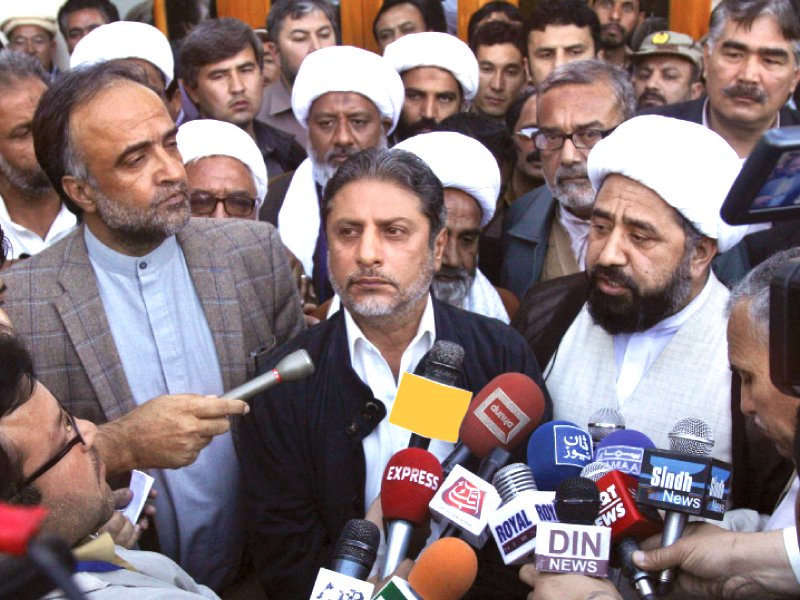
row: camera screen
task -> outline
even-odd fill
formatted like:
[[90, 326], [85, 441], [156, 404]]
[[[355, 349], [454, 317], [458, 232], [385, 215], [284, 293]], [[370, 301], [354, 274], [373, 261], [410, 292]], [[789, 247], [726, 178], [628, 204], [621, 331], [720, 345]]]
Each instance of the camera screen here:
[[783, 153], [769, 175], [767, 181], [758, 192], [752, 203], [750, 210], [756, 212], [786, 208], [790, 208], [800, 206], [800, 149]]

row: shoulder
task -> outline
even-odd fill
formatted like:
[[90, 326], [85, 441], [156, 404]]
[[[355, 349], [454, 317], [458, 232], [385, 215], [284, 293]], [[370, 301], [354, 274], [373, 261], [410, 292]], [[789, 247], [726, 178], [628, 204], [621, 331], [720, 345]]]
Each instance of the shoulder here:
[[[15, 261], [9, 269], [3, 272], [2, 278], [8, 289], [4, 300], [9, 301], [22, 295], [29, 296], [34, 292], [39, 296], [47, 291], [47, 287], [40, 287], [50, 281], [55, 281], [64, 267], [68, 265], [72, 267], [81, 266], [86, 268], [88, 273], [91, 269], [83, 240], [83, 228], [79, 227], [59, 241], [41, 252], [27, 259]], [[36, 290], [31, 289], [31, 285], [36, 285]]]
[[785, 127], [789, 126], [800, 125], [800, 111], [793, 109], [784, 106], [780, 111], [781, 127]]
[[518, 217], [534, 207], [538, 207], [542, 205], [548, 205], [555, 201], [547, 185], [542, 185], [528, 192], [516, 200], [509, 208], [509, 214]]
[[518, 332], [499, 320], [465, 310], [434, 300], [435, 313], [437, 324], [437, 337], [450, 338], [465, 347], [465, 351], [469, 352], [470, 346], [476, 349], [480, 348], [498, 353], [504, 353], [510, 350], [525, 350], [527, 347], [524, 339]]
[[232, 219], [191, 218], [189, 222], [178, 234], [178, 238], [181, 243], [188, 241], [195, 242], [201, 241], [215, 245], [228, 245], [238, 248], [248, 249], [248, 242], [255, 243], [273, 242], [278, 240], [277, 233], [273, 225], [265, 222], [240, 219]]

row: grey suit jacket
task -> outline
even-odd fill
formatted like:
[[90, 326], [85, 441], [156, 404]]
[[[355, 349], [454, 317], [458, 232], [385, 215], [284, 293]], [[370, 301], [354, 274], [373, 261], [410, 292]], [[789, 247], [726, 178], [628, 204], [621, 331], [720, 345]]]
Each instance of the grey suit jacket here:
[[[135, 406], [107, 319], [84, 241], [84, 225], [35, 257], [17, 263], [3, 276], [7, 286], [5, 307], [17, 332], [32, 354], [37, 377], [74, 415], [99, 423], [113, 420], [132, 410]], [[234, 219], [192, 219], [177, 235], [215, 343], [225, 390], [231, 389], [254, 376], [255, 366], [249, 354], [281, 344], [305, 328], [301, 306], [277, 231], [270, 224]]]

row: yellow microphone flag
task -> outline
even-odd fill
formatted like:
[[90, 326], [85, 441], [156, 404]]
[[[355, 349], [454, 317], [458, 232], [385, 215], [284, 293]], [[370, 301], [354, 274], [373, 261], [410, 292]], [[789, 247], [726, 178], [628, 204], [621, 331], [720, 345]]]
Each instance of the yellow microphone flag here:
[[423, 437], [457, 443], [460, 426], [468, 409], [472, 396], [471, 392], [436, 382], [411, 373], [403, 373], [398, 390], [389, 418], [389, 422], [409, 430]]

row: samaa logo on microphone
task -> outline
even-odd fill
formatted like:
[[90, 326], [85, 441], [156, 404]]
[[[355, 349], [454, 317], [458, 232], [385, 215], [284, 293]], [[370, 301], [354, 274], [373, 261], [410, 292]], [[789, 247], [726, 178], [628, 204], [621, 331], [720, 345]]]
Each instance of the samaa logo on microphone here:
[[563, 424], [553, 425], [555, 460], [555, 464], [582, 467], [592, 461], [592, 443], [590, 435], [578, 426]]
[[530, 417], [498, 386], [475, 410], [475, 417], [504, 445], [509, 444], [520, 431], [530, 422]]
[[594, 461], [605, 463], [613, 470], [618, 470], [629, 475], [638, 476], [641, 470], [641, 466], [644, 454], [644, 449], [640, 447], [621, 445], [609, 445], [596, 450]]
[[464, 477], [460, 477], [453, 485], [445, 490], [442, 497], [444, 503], [462, 512], [472, 516], [480, 520], [485, 492], [473, 484]]

